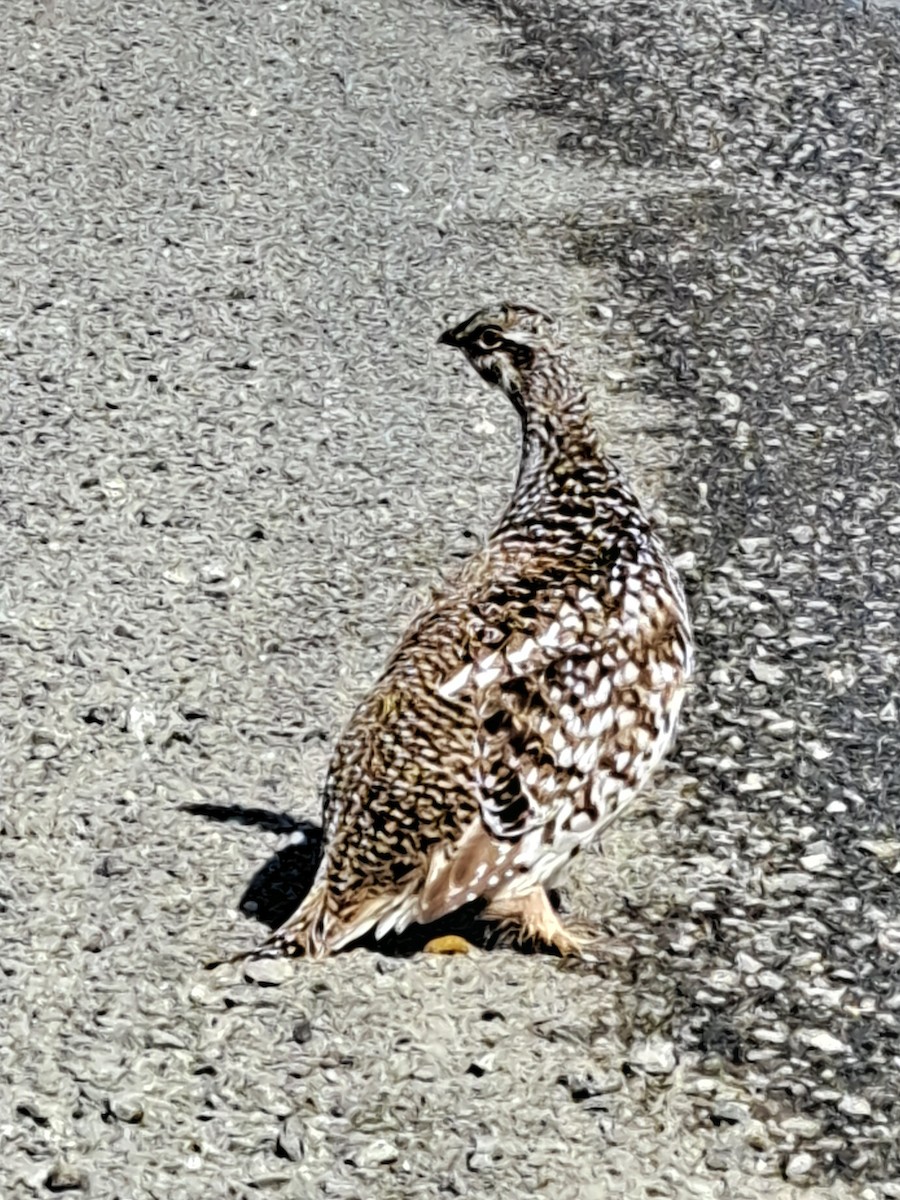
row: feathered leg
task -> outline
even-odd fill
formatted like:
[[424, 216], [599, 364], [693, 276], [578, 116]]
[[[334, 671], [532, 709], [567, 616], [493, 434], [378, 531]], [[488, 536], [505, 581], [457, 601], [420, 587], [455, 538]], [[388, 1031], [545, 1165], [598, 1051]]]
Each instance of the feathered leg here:
[[551, 905], [544, 887], [540, 885], [521, 895], [494, 897], [481, 915], [485, 919], [498, 922], [503, 934], [517, 944], [536, 943], [555, 948], [561, 956], [584, 956], [590, 941], [590, 937], [582, 937], [567, 928]]

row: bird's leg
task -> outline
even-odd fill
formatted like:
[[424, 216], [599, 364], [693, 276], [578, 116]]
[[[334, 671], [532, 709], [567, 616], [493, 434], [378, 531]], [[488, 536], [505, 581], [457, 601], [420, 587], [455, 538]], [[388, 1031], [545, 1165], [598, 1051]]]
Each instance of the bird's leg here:
[[537, 943], [555, 948], [561, 956], [584, 956], [591, 941], [589, 936], [581, 936], [566, 927], [552, 906], [543, 886], [539, 885], [521, 895], [494, 897], [481, 915], [485, 919], [498, 922], [502, 931], [518, 944]]

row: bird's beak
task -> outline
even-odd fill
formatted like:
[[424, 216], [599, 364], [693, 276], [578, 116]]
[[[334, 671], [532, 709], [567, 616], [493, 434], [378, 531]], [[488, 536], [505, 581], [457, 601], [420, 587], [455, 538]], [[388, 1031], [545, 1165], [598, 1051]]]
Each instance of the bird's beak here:
[[456, 348], [464, 347], [466, 333], [471, 322], [469, 321], [465, 321], [453, 327], [447, 329], [438, 337], [438, 344], [447, 345]]

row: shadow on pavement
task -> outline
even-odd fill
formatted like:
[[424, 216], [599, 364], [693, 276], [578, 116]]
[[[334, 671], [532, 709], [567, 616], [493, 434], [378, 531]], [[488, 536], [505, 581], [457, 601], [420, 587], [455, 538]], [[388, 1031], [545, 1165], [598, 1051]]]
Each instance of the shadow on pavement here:
[[273, 855], [254, 875], [239, 902], [239, 909], [245, 915], [273, 929], [281, 925], [300, 904], [310, 889], [321, 856], [322, 828], [312, 822], [296, 819], [286, 814], [261, 808], [209, 803], [180, 805], [182, 810], [215, 822], [252, 826], [270, 833], [289, 836], [290, 841]]

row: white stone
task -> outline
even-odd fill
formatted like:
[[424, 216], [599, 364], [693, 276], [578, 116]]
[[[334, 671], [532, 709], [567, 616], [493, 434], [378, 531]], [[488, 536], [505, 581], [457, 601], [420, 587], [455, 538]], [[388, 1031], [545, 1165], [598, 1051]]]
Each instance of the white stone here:
[[812, 542], [815, 536], [815, 532], [814, 528], [806, 524], [798, 524], [789, 530], [790, 535], [797, 545], [806, 545]]
[[629, 1061], [651, 1075], [667, 1075], [674, 1071], [678, 1061], [675, 1051], [674, 1044], [670, 1041], [656, 1037], [651, 1037], [644, 1042], [636, 1044], [629, 1057]]
[[798, 1031], [798, 1039], [809, 1047], [820, 1050], [825, 1053], [845, 1053], [849, 1051], [849, 1047], [843, 1042], [826, 1031], [819, 1029], [802, 1029]]
[[818, 853], [807, 855], [800, 859], [801, 866], [806, 870], [814, 873], [824, 870], [833, 861], [829, 852], [824, 851]]
[[737, 783], [737, 788], [739, 792], [754, 792], [762, 790], [765, 786], [762, 778], [757, 772], [748, 772], [744, 779]]
[[537, 650], [537, 643], [530, 638], [525, 640], [518, 650], [510, 651], [506, 656], [509, 663], [515, 666], [520, 666], [526, 662], [534, 655]]
[[793, 1155], [789, 1158], [785, 1167], [785, 1174], [788, 1179], [800, 1179], [809, 1175], [815, 1167], [815, 1158], [809, 1153], [804, 1151]]
[[244, 977], [263, 986], [277, 986], [296, 976], [296, 967], [290, 958], [284, 957], [270, 958], [250, 959], [243, 966]]
[[398, 1149], [393, 1143], [381, 1138], [376, 1138], [352, 1149], [349, 1155], [350, 1160], [359, 1168], [371, 1167], [393, 1162], [399, 1157]]
[[687, 551], [682, 553], [673, 559], [673, 563], [678, 570], [687, 571], [695, 569], [697, 562], [697, 555], [692, 551]]
[[787, 1037], [786, 1033], [781, 1030], [765, 1028], [757, 1028], [750, 1031], [751, 1035], [754, 1039], [763, 1043], [776, 1044], [781, 1044], [785, 1042]]
[[861, 1117], [866, 1117], [871, 1116], [872, 1112], [871, 1106], [868, 1101], [862, 1096], [857, 1096], [845, 1094], [841, 1099], [838, 1105], [839, 1110], [850, 1116]]
[[[487, 687], [498, 679], [502, 673], [501, 667], [494, 667], [486, 670], [481, 670], [475, 675], [474, 680], [478, 687], [483, 688]], [[446, 691], [441, 693], [446, 695]]]
[[782, 683], [786, 677], [783, 670], [775, 664], [766, 660], [754, 659], [749, 664], [751, 673], [757, 681], [773, 686]]
[[155, 727], [157, 723], [157, 717], [153, 708], [149, 703], [141, 702], [136, 702], [130, 706], [127, 715], [127, 725], [129, 732], [142, 742], [146, 741], [150, 733]]
[[822, 1130], [822, 1123], [810, 1117], [799, 1115], [786, 1118], [780, 1123], [780, 1127], [783, 1132], [804, 1137], [814, 1137], [820, 1134]]

